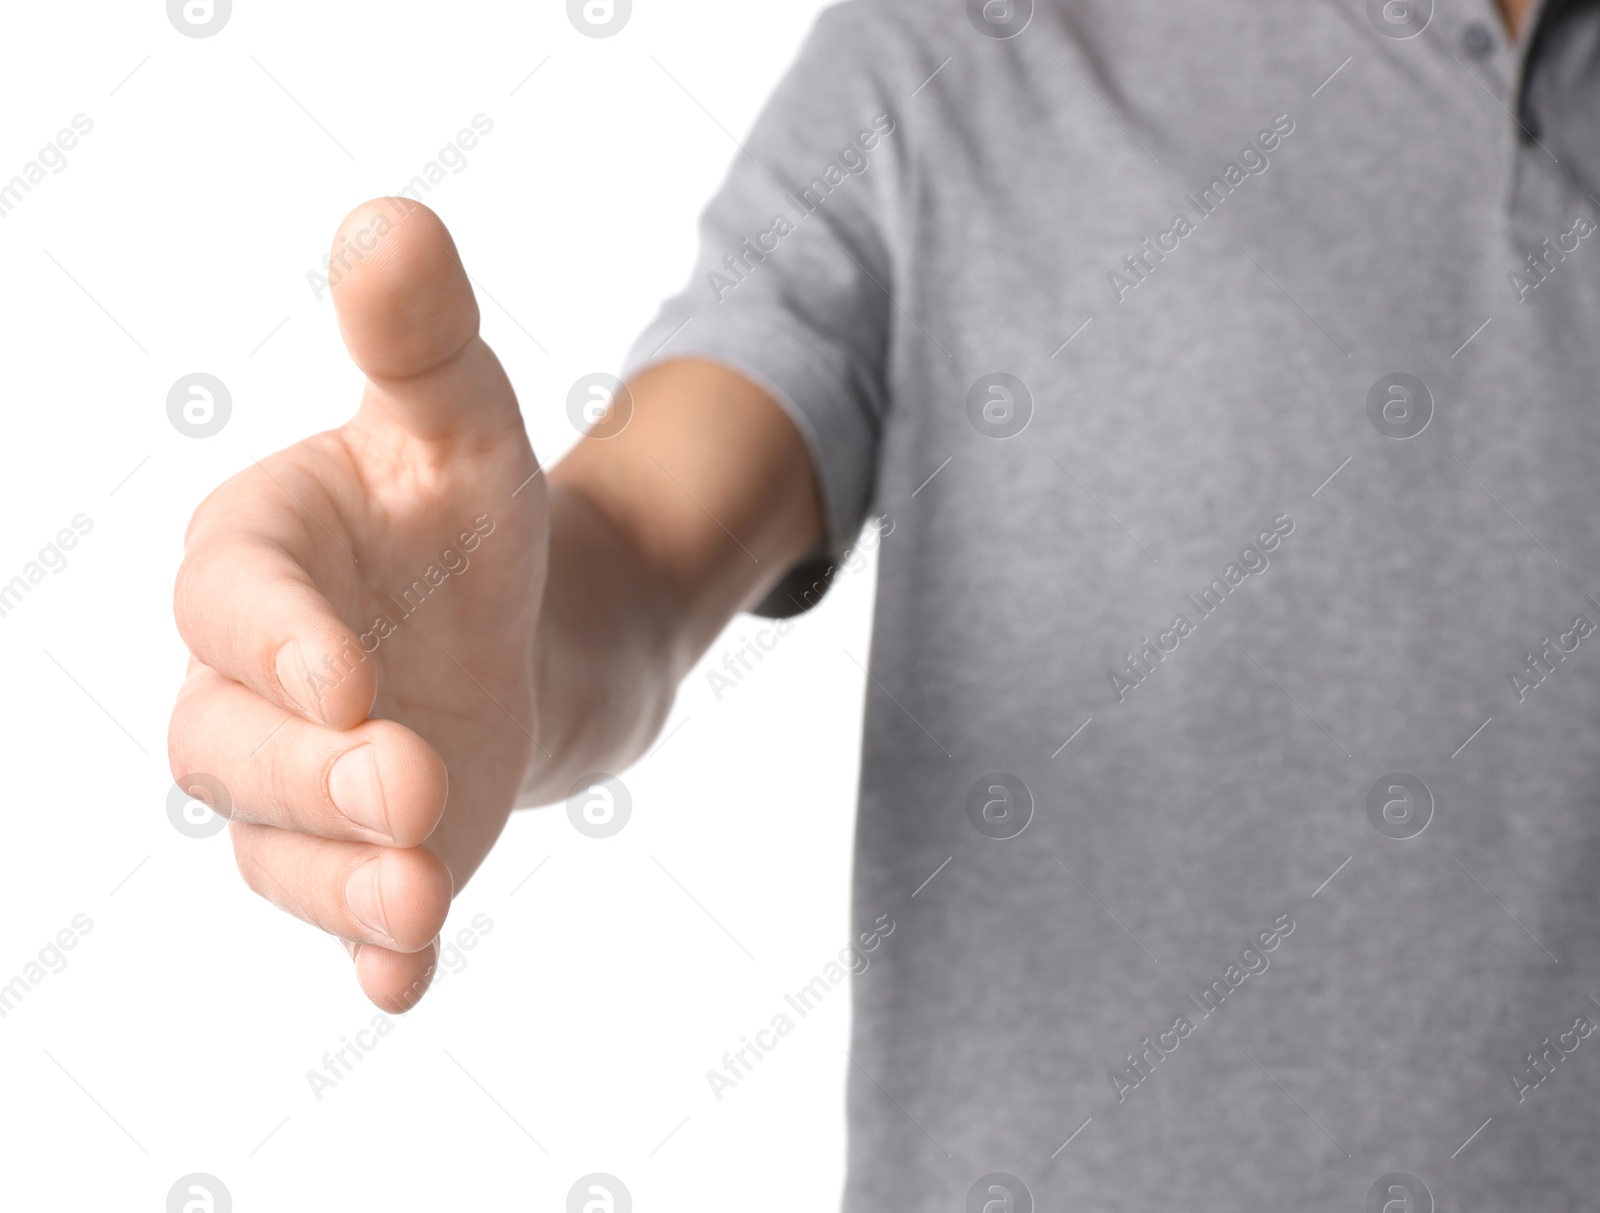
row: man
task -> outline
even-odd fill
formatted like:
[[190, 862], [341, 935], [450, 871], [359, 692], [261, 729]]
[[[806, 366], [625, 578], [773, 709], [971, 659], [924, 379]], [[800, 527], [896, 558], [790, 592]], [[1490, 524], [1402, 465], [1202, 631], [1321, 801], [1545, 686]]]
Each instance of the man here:
[[[1272, 6], [1232, 0], [853, 0], [826, 11], [705, 215], [700, 265], [639, 341], [597, 434], [541, 473], [447, 233], [426, 209], [389, 200], [357, 209], [334, 244], [361, 249], [334, 289], [345, 343], [369, 380], [356, 418], [229, 481], [197, 510], [175, 599], [193, 662], [172, 722], [173, 770], [213, 772], [229, 787], [239, 867], [252, 888], [349, 943], [363, 990], [396, 1011], [425, 989], [447, 903], [492, 846], [513, 807], [562, 800], [582, 773], [621, 770], [657, 733], [679, 680], [736, 611], [797, 612], [871, 514], [894, 519], [881, 553], [859, 814], [854, 921], [897, 923], [855, 989], [848, 1210], [1010, 1210], [1588, 1208], [1600, 1183], [1600, 1041], [1586, 1044], [1600, 1016], [1600, 639], [1600, 411], [1600, 4], [1344, 0]], [[389, 595], [493, 533], [459, 584], [398, 623]]]

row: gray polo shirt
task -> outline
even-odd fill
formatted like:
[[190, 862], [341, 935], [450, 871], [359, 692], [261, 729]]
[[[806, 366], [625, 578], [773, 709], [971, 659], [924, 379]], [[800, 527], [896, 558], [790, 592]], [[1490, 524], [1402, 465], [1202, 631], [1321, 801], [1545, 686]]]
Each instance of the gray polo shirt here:
[[1170, 1210], [1565, 1210], [1595, 1207], [1600, 1178], [1600, 349], [1600, 9], [1547, 0], [1522, 46], [1509, 44], [1490, 0], [1347, 0], [1270, 5], [1244, 0], [852, 0], [826, 11], [705, 212], [700, 264], [635, 347], [627, 369], [683, 355], [721, 360], [772, 391], [805, 430], [822, 480], [835, 559], [870, 516], [884, 520], [854, 868], [856, 937], [889, 917], [854, 988], [847, 1209], [854, 1213], [1166, 1213]]

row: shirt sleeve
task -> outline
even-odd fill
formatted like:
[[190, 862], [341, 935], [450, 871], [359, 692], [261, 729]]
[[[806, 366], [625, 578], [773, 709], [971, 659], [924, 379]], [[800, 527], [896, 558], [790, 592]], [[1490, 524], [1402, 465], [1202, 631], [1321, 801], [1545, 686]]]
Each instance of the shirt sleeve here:
[[871, 38], [861, 0], [853, 0], [824, 11], [762, 112], [700, 220], [698, 253], [687, 285], [665, 302], [624, 359], [624, 377], [672, 359], [694, 357], [723, 364], [762, 388], [787, 411], [806, 441], [820, 483], [826, 526], [824, 545], [789, 573], [755, 612], [768, 615], [795, 614], [814, 604], [826, 589], [832, 566], [854, 540], [871, 508], [883, 408], [891, 285], [882, 219], [895, 169], [895, 122], [885, 89], [870, 66]]

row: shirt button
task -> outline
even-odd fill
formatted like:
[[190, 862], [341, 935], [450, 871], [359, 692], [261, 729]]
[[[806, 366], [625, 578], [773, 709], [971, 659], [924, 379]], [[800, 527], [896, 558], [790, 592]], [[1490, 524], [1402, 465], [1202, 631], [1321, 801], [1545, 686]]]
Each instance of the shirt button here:
[[1487, 56], [1494, 47], [1494, 39], [1489, 30], [1481, 23], [1473, 21], [1466, 24], [1461, 35], [1461, 46], [1470, 57], [1479, 58]]

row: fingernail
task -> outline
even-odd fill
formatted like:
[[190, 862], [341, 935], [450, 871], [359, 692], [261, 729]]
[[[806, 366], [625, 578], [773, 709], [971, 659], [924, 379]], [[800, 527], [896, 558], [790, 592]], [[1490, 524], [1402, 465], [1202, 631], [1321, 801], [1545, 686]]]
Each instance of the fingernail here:
[[387, 836], [390, 834], [383, 791], [377, 772], [374, 747], [369, 743], [358, 746], [339, 757], [329, 771], [328, 790], [335, 807], [351, 822]]
[[308, 678], [302, 653], [297, 641], [291, 640], [284, 643], [275, 654], [274, 667], [277, 678], [284, 693], [293, 705], [301, 710], [320, 716], [308, 693]]
[[358, 921], [381, 938], [388, 939], [389, 935], [385, 922], [378, 882], [380, 860], [375, 858], [355, 870], [348, 879], [345, 894], [348, 908]]

